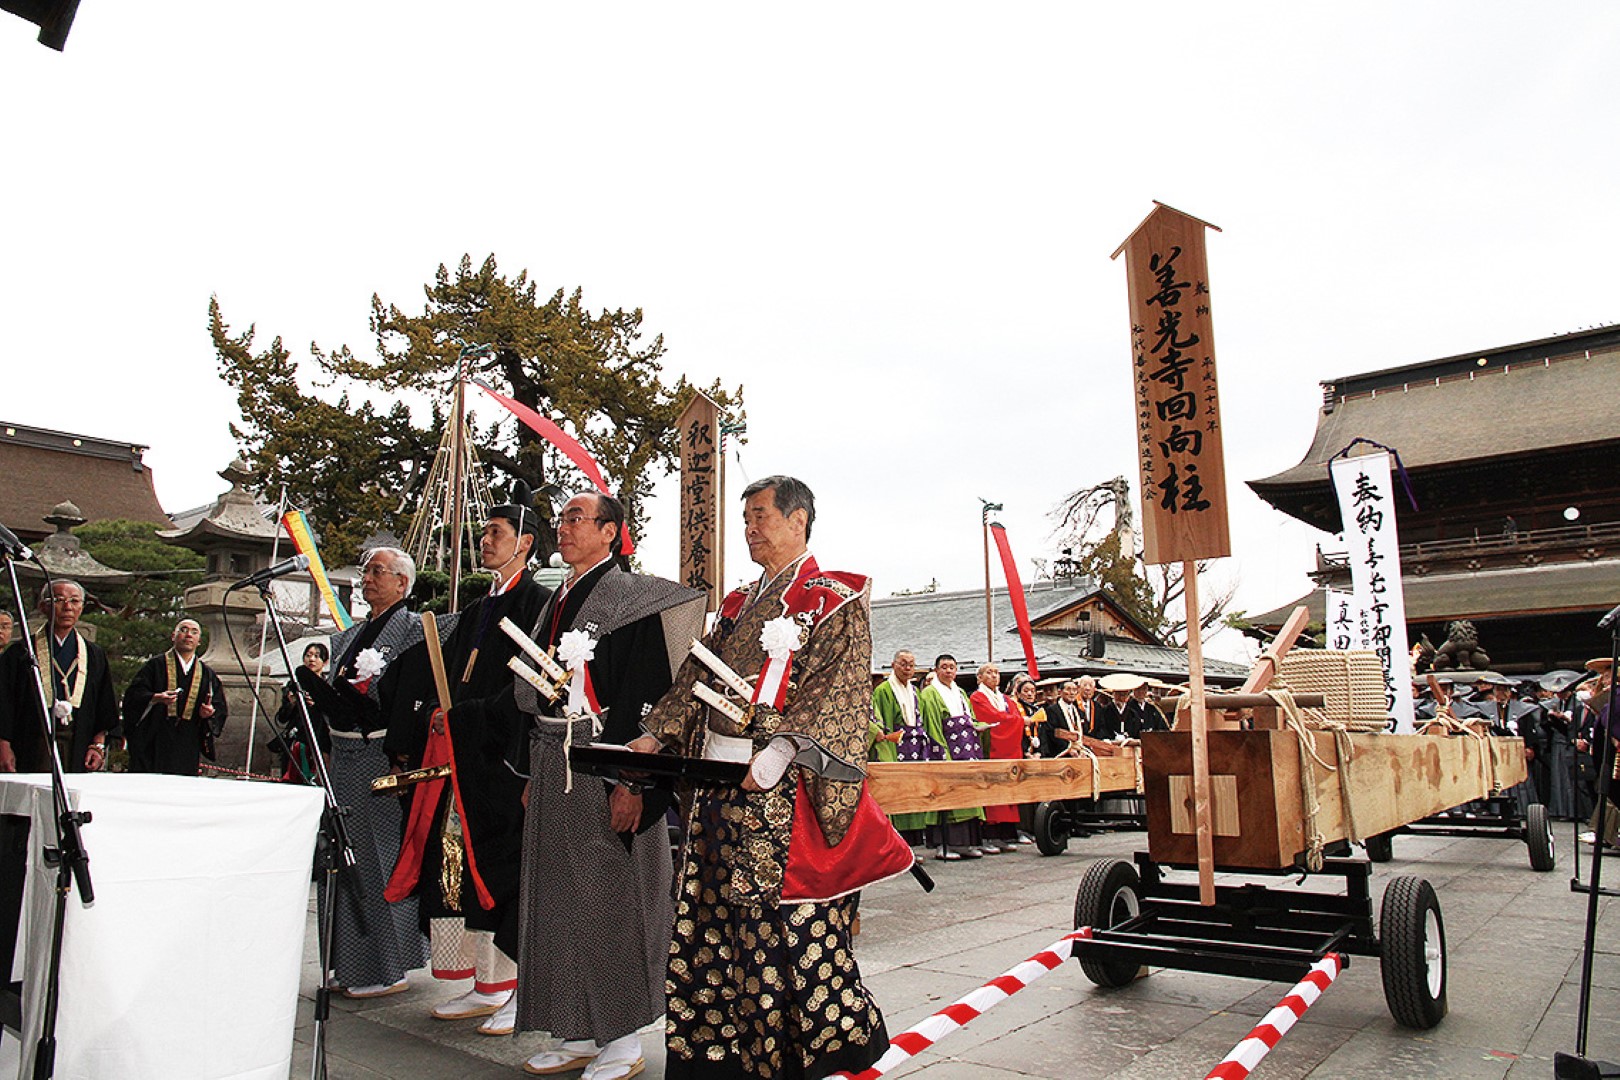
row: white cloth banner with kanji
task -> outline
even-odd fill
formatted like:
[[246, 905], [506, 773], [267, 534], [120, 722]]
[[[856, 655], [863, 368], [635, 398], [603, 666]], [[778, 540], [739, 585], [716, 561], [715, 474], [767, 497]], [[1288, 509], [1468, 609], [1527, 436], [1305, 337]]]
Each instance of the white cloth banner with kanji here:
[[1365, 647], [1376, 652], [1383, 662], [1386, 702], [1397, 734], [1414, 731], [1414, 710], [1390, 457], [1387, 452], [1334, 460], [1329, 467], [1341, 512], [1359, 623], [1364, 620], [1367, 628]]

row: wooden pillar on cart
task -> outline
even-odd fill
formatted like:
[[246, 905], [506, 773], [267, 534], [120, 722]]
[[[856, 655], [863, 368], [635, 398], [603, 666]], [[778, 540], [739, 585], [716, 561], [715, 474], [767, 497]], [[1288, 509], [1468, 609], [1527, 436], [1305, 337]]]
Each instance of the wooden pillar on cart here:
[[1198, 587], [1198, 562], [1230, 555], [1222, 438], [1204, 230], [1216, 227], [1157, 202], [1154, 209], [1113, 254], [1125, 253], [1131, 324], [1131, 349], [1145, 564], [1183, 564], [1192, 734], [1193, 796], [1201, 903], [1214, 904], [1213, 828]]

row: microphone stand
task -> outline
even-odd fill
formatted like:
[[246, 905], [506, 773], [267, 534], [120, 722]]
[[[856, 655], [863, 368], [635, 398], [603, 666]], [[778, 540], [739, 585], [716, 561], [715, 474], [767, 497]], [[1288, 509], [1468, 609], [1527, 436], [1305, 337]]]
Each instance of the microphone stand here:
[[60, 995], [60, 975], [68, 891], [76, 884], [83, 907], [95, 902], [88, 861], [79, 826], [90, 823], [92, 814], [71, 809], [56, 743], [54, 718], [46, 703], [39, 661], [17, 577], [14, 553], [0, 546], [0, 558], [5, 561], [17, 608], [25, 651], [31, 666], [43, 737], [49, 751], [52, 790], [56, 824], [55, 846], [43, 846], [44, 861], [56, 869], [51, 949], [48, 964], [40, 1036], [36, 1048], [33, 1073], [34, 1080], [47, 1080], [54, 1075], [56, 1044], [55, 1032]]
[[[332, 966], [332, 941], [337, 877], [343, 876], [353, 903], [361, 934], [367, 933], [355, 852], [349, 840], [345, 823], [348, 808], [339, 805], [303, 693], [299, 691], [293, 695], [297, 701], [304, 745], [309, 748], [315, 779], [324, 792], [325, 806], [322, 817], [322, 832], [326, 842], [324, 847], [318, 944], [320, 979], [315, 995], [311, 1074], [312, 1080], [321, 1080], [327, 1075], [326, 1026], [330, 1013]], [[271, 579], [254, 583], [266, 607], [266, 617], [273, 626], [280, 654], [289, 674], [294, 671], [271, 590]]]
[[1616, 667], [1620, 665], [1620, 608], [1616, 607], [1599, 624], [1600, 629], [1611, 629], [1611, 663], [1608, 700], [1604, 721], [1596, 733], [1603, 746], [1597, 757], [1597, 815], [1589, 881], [1584, 887], [1572, 882], [1573, 890], [1588, 892], [1577, 1021], [1576, 1054], [1555, 1053], [1555, 1076], [1563, 1080], [1603, 1080], [1620, 1077], [1620, 1065], [1586, 1058], [1596, 929], [1599, 900], [1604, 892], [1600, 885], [1602, 875], [1604, 838], [1610, 814], [1614, 812], [1610, 800], [1616, 786], [1613, 780], [1616, 762], [1614, 739], [1617, 707]]

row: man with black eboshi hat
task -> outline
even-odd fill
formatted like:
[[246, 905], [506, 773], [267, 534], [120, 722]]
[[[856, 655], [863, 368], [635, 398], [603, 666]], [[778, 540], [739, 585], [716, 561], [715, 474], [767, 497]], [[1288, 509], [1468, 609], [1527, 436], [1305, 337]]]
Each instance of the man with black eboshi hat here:
[[464, 608], [443, 652], [452, 703], [448, 713], [436, 708], [422, 737], [429, 760], [447, 738], [455, 772], [449, 778], [416, 785], [402, 852], [387, 894], [392, 901], [416, 893], [430, 937], [434, 975], [447, 980], [475, 978], [472, 990], [432, 1010], [437, 1019], [450, 1020], [492, 1016], [479, 1030], [489, 1035], [510, 1033], [517, 973], [515, 959], [496, 946], [495, 939], [515, 941], [523, 822], [523, 780], [506, 767], [501, 754], [520, 737], [510, 704], [512, 679], [507, 666], [518, 648], [499, 626], [504, 617], [523, 627], [532, 626], [551, 591], [533, 580], [527, 566], [542, 526], [526, 485], [519, 481], [509, 503], [491, 508], [480, 542], [481, 567], [495, 577], [488, 594]]

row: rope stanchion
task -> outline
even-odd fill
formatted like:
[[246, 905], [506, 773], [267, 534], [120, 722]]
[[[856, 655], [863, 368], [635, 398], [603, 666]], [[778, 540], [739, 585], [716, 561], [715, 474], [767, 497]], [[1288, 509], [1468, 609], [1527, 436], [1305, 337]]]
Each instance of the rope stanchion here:
[[1330, 953], [1314, 965], [1304, 978], [1290, 992], [1220, 1063], [1207, 1074], [1205, 1080], [1244, 1080], [1267, 1054], [1315, 1002], [1343, 969], [1343, 959], [1339, 954]]
[[1076, 930], [1035, 955], [898, 1035], [891, 1036], [889, 1048], [874, 1065], [858, 1073], [843, 1072], [833, 1075], [840, 1080], [876, 1080], [1025, 987], [1072, 957], [1075, 940], [1091, 938], [1091, 929], [1087, 927]]

